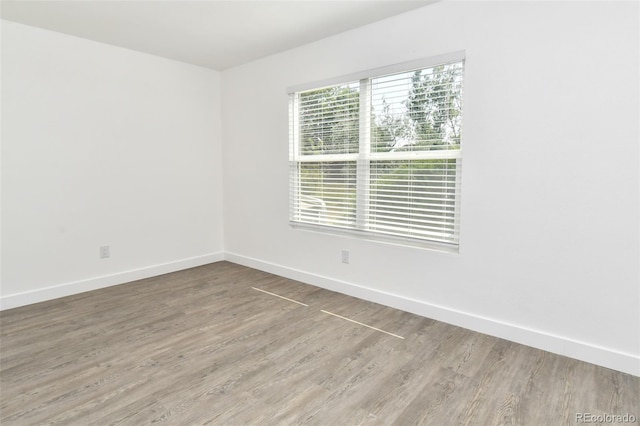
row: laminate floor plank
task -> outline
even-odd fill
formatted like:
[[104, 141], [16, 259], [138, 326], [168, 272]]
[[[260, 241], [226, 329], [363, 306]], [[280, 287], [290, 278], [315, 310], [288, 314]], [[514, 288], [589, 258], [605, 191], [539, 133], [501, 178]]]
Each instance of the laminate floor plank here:
[[640, 378], [553, 354], [227, 262], [217, 263], [0, 312], [0, 423], [4, 426], [43, 425], [139, 425], [157, 423], [173, 425], [455, 425], [575, 425], [577, 413], [640, 415]]

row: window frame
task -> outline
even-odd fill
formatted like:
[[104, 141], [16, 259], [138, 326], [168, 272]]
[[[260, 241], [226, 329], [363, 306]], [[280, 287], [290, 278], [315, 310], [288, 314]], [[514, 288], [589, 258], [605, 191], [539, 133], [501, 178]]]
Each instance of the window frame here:
[[[448, 54], [390, 65], [330, 79], [288, 87], [289, 103], [289, 223], [292, 228], [359, 238], [371, 241], [436, 250], [458, 254], [460, 245], [460, 205], [462, 146], [452, 150], [434, 150], [383, 152], [371, 152], [370, 120], [361, 117], [369, 117], [371, 113], [371, 83], [373, 79], [383, 76], [430, 68], [451, 63], [463, 62], [462, 80], [464, 81], [465, 51], [456, 51]], [[437, 159], [452, 159], [456, 160], [454, 214], [454, 232], [457, 237], [456, 242], [439, 241], [409, 236], [391, 235], [378, 231], [367, 229], [368, 207], [371, 174], [370, 165], [375, 161], [439, 160]], [[359, 83], [359, 144], [357, 153], [325, 154], [301, 154], [300, 149], [299, 97], [301, 92], [355, 83]], [[355, 204], [356, 214], [354, 226], [350, 227], [317, 224], [295, 220], [294, 214], [295, 192], [300, 186], [300, 178], [299, 165], [306, 162], [322, 163], [331, 162], [354, 162], [356, 170], [356, 197]]]

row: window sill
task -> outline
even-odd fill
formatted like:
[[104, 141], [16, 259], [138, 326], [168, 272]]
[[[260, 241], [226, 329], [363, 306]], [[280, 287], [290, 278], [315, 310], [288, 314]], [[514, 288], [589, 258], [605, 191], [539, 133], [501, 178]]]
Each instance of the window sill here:
[[327, 235], [335, 235], [390, 245], [413, 248], [451, 254], [459, 254], [459, 245], [409, 238], [399, 237], [377, 233], [345, 228], [333, 227], [290, 221], [289, 224], [292, 229], [307, 231]]

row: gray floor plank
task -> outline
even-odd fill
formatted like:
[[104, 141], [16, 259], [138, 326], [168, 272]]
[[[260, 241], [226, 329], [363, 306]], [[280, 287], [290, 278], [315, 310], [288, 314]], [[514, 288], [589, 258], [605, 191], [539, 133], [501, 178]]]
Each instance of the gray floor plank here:
[[[640, 415], [640, 378], [503, 340], [227, 262], [218, 263], [0, 312], [0, 423], [4, 425], [136, 425], [158, 423], [181, 425], [436, 425], [575, 425], [576, 413]], [[326, 313], [322, 309], [396, 335], [404, 340]], [[251, 288], [257, 288], [309, 305], [304, 306]]]

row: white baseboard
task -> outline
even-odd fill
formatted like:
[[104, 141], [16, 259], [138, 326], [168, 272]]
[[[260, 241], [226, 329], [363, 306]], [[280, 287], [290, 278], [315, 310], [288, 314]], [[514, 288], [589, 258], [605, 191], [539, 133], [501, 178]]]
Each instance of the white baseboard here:
[[626, 353], [542, 331], [533, 329], [424, 302], [330, 278], [227, 252], [223, 258], [228, 261], [345, 294], [458, 326], [532, 347], [594, 364], [640, 377], [640, 355]]
[[0, 310], [8, 309], [40, 302], [80, 293], [164, 274], [220, 261], [224, 259], [224, 252], [219, 252], [146, 267], [72, 282], [27, 292], [9, 295], [0, 297]]
[[542, 331], [424, 302], [311, 273], [231, 253], [218, 252], [205, 255], [113, 274], [63, 284], [33, 291], [9, 295], [0, 297], [0, 310], [13, 308], [111, 286], [225, 260], [348, 295], [405, 311], [504, 339], [634, 375], [640, 377], [640, 355], [626, 353]]

